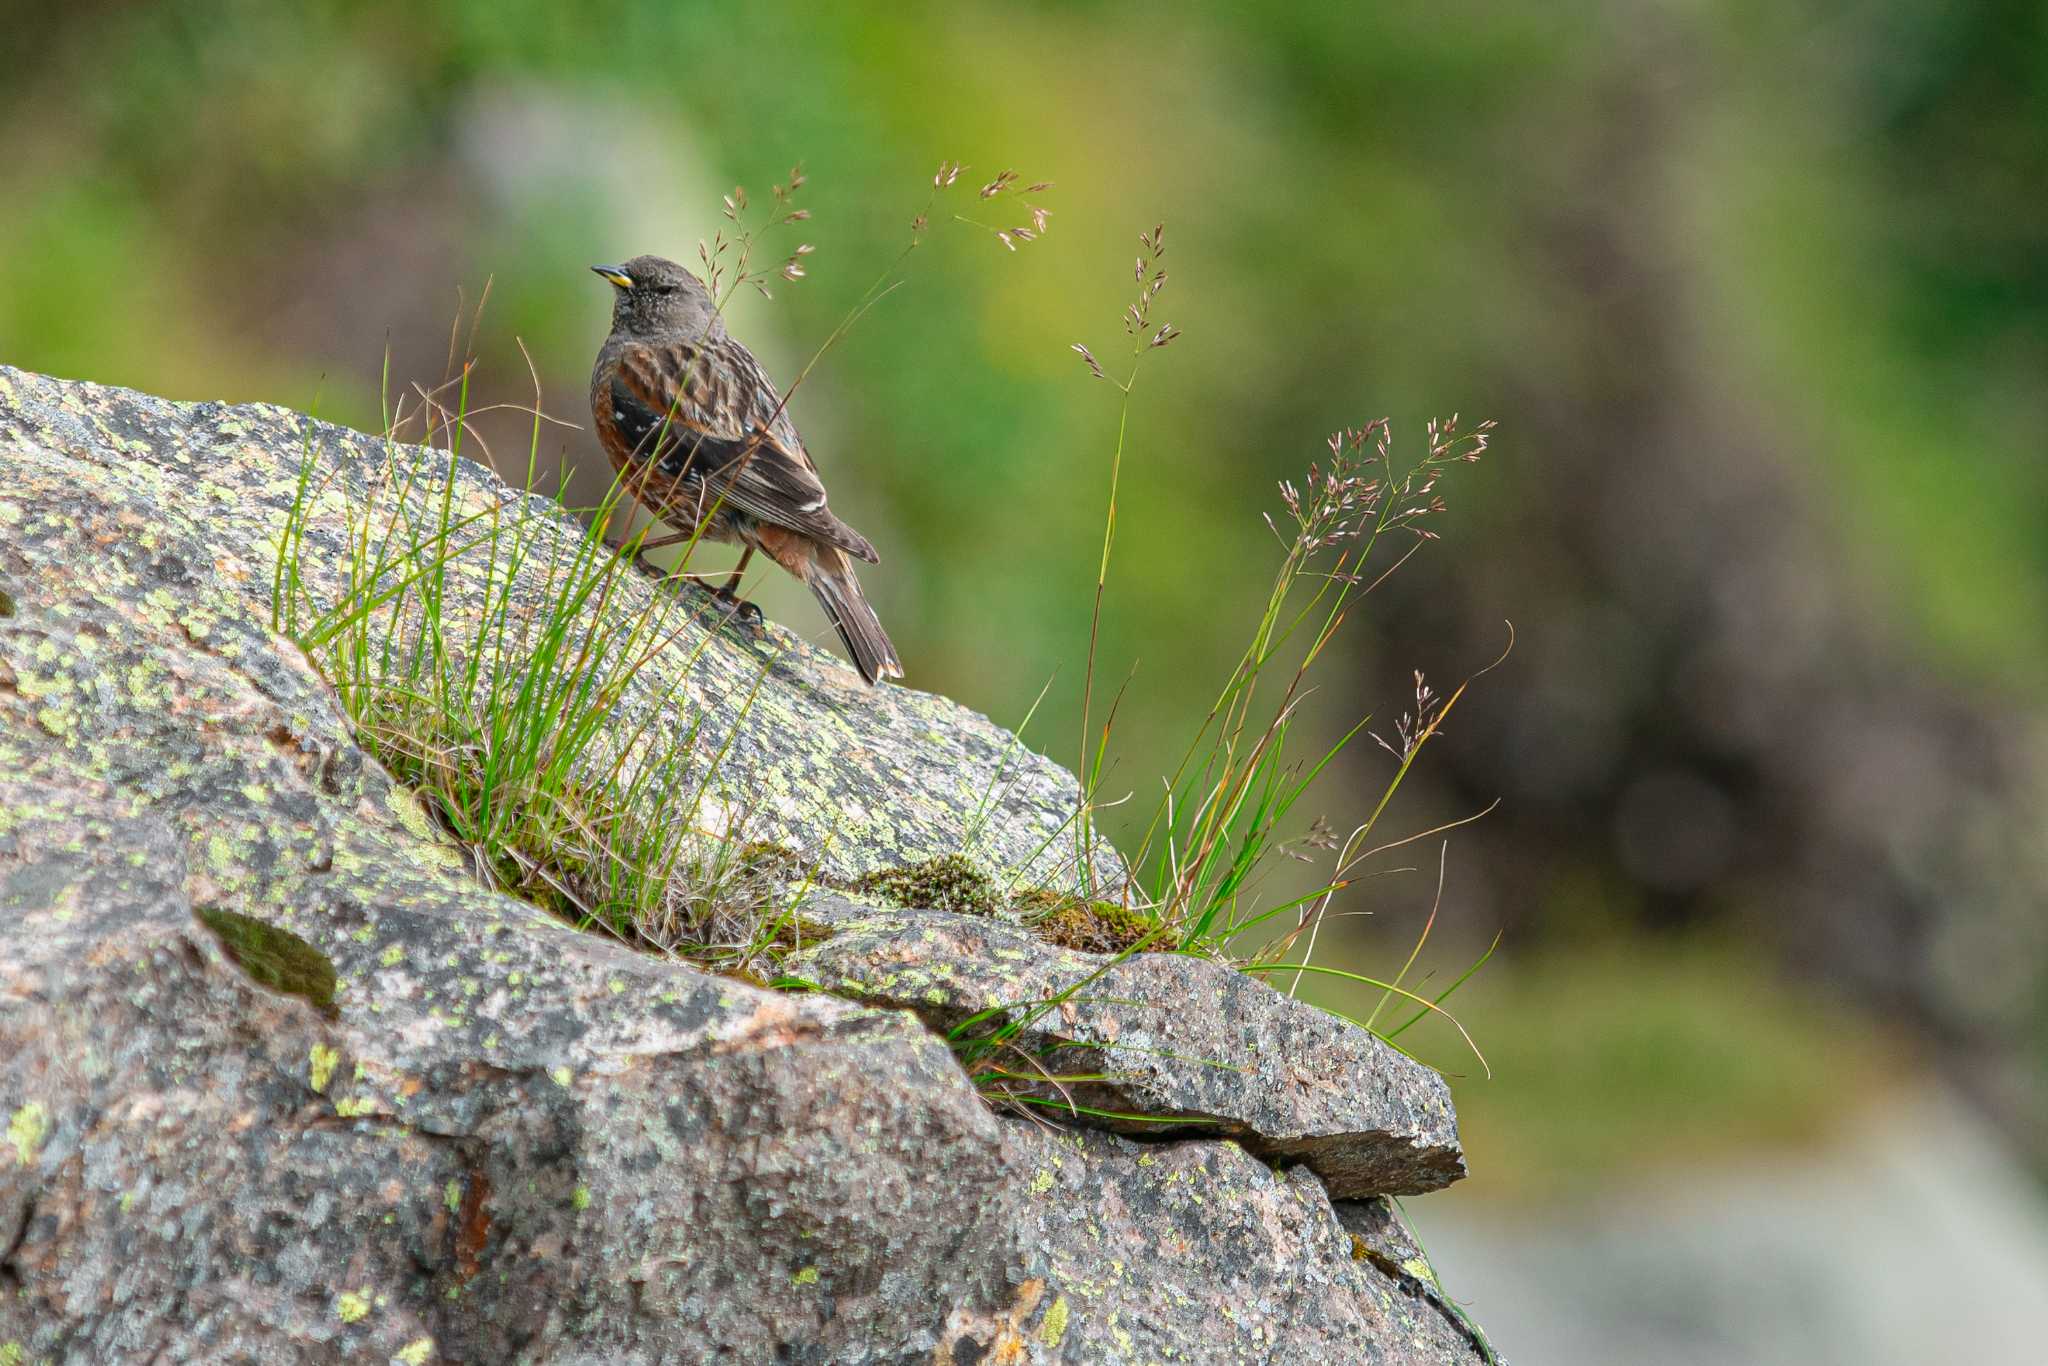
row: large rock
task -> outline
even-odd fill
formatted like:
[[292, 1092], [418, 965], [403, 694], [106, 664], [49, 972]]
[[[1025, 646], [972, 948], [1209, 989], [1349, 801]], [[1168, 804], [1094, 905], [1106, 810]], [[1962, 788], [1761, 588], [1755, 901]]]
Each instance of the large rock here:
[[[1224, 1138], [1145, 1144], [997, 1115], [976, 1093], [944, 1041], [911, 1015], [814, 993], [782, 995], [580, 933], [481, 885], [413, 799], [356, 747], [324, 681], [267, 623], [270, 559], [304, 444], [343, 478], [363, 475], [367, 440], [274, 410], [182, 405], [0, 369], [0, 1124], [0, 1361], [337, 1361], [1461, 1361], [1479, 1354], [1459, 1320], [1351, 1235], [1309, 1167], [1280, 1171]], [[999, 762], [1015, 763], [978, 851], [1019, 861], [1063, 821], [1072, 780], [976, 716], [908, 690], [865, 691], [839, 663], [771, 631], [708, 647], [679, 707], [730, 729], [753, 791], [786, 843], [809, 845], [833, 802], [858, 815], [830, 845], [847, 873], [957, 848]], [[720, 687], [763, 667], [775, 720], [727, 709]], [[482, 470], [464, 472], [464, 499], [510, 497]]]

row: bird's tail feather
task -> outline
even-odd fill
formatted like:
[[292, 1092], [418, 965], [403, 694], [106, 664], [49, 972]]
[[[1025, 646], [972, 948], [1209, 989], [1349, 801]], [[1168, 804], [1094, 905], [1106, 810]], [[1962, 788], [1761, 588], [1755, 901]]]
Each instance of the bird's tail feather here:
[[902, 678], [902, 669], [894, 648], [874, 611], [865, 598], [850, 563], [843, 554], [833, 554], [830, 563], [824, 555], [813, 561], [805, 580], [835, 628], [862, 675], [871, 686], [884, 677]]

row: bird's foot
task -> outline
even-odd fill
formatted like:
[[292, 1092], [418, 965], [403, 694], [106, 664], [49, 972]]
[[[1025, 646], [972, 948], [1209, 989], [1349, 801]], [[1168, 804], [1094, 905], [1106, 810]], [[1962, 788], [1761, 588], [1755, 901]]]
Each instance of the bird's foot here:
[[761, 609], [752, 602], [741, 598], [729, 580], [721, 579], [715, 582], [704, 576], [677, 573], [672, 578], [692, 585], [704, 591], [713, 601], [715, 608], [720, 614], [751, 625], [759, 625], [763, 620]]
[[722, 585], [711, 590], [711, 595], [722, 612], [748, 625], [759, 626], [765, 620], [761, 609], [752, 601], [741, 598], [735, 590]]

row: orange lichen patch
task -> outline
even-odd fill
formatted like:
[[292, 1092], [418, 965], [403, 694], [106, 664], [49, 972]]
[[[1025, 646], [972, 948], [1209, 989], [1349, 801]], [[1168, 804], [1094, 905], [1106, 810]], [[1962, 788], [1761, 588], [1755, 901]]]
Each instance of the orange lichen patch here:
[[480, 1169], [472, 1169], [458, 1211], [455, 1241], [457, 1273], [463, 1283], [473, 1279], [481, 1268], [481, 1255], [487, 1243], [492, 1220], [487, 1205], [491, 1189], [487, 1175]]

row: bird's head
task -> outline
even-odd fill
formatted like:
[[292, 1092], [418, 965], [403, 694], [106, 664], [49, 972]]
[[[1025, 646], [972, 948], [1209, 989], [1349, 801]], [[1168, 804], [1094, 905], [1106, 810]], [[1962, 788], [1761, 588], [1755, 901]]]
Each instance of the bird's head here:
[[598, 265], [590, 268], [614, 287], [613, 330], [641, 337], [709, 337], [719, 325], [715, 305], [698, 277], [673, 261], [652, 255], [635, 257], [617, 266]]

